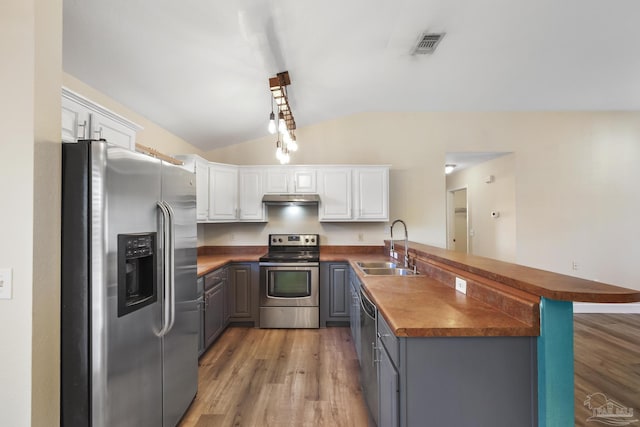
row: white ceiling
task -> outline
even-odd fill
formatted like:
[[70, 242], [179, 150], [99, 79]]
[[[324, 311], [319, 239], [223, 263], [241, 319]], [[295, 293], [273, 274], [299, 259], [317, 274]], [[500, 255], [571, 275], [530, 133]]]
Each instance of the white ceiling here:
[[[359, 112], [382, 111], [633, 110], [640, 110], [640, 23], [640, 3], [636, 0], [393, 0], [189, 0], [64, 0], [63, 70], [201, 148], [207, 150], [267, 135], [266, 125], [270, 111], [268, 78], [283, 70], [289, 70], [292, 83], [288, 89], [296, 122], [300, 127]], [[433, 56], [413, 56], [409, 54], [421, 31], [447, 32]]]

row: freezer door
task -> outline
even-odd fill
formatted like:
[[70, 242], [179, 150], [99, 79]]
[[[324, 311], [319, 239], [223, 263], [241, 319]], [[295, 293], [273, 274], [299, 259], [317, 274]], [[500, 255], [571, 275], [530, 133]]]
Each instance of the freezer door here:
[[[91, 304], [92, 410], [92, 427], [124, 427], [159, 426], [162, 422], [162, 361], [161, 340], [157, 334], [162, 323], [161, 297], [155, 302], [118, 317], [118, 234], [157, 233], [158, 217], [156, 205], [161, 196], [161, 161], [144, 155], [103, 142], [93, 142], [91, 148]], [[162, 265], [158, 262], [158, 271]], [[159, 271], [156, 277], [162, 277]]]
[[196, 218], [195, 175], [180, 167], [163, 162], [162, 167], [162, 198], [171, 208], [173, 219], [174, 241], [175, 250], [174, 275], [175, 314], [173, 326], [163, 338], [163, 398], [164, 418], [163, 427], [174, 427], [188, 408], [197, 391], [198, 359], [198, 323], [200, 319], [196, 288], [197, 276], [197, 237]]

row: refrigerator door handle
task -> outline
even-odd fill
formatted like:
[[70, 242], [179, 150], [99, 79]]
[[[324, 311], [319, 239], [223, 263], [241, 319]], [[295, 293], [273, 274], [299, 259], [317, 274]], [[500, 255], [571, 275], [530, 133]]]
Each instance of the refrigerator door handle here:
[[167, 332], [168, 332], [173, 328], [175, 321], [175, 307], [176, 303], [175, 280], [175, 214], [173, 209], [169, 203], [164, 202], [166, 208], [169, 214], [169, 225], [168, 230], [170, 238], [169, 240], [170, 244], [169, 252], [170, 262], [170, 296], [171, 294], [170, 303], [170, 321]]
[[163, 264], [162, 268], [163, 272], [163, 308], [162, 327], [158, 334], [161, 337], [168, 334], [171, 314], [170, 311], [170, 305], [169, 301], [171, 292], [170, 287], [170, 271], [169, 267], [170, 263], [169, 255], [170, 251], [170, 237], [168, 231], [170, 218], [169, 217], [169, 213], [163, 201], [158, 201], [157, 205], [162, 215], [162, 228], [161, 232], [162, 236], [163, 256]]

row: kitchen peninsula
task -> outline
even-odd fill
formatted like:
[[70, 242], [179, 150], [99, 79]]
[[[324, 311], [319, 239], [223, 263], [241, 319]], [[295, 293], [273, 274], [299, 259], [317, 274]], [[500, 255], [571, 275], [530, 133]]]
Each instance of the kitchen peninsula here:
[[[409, 256], [421, 275], [410, 277], [364, 275], [355, 261], [388, 261], [389, 245], [387, 241], [385, 247], [321, 247], [321, 262], [348, 263], [352, 269], [351, 282], [358, 282], [380, 312], [378, 332], [384, 348], [379, 349], [382, 363], [396, 374], [397, 398], [392, 409], [381, 400], [381, 408], [402, 426], [420, 425], [428, 418], [431, 422], [473, 420], [495, 417], [493, 425], [503, 425], [509, 417], [526, 416], [532, 426], [566, 426], [574, 424], [573, 403], [573, 301], [616, 303], [640, 301], [640, 292], [619, 287], [414, 243], [409, 243]], [[233, 261], [256, 261], [265, 248], [209, 248], [199, 257], [198, 274], [204, 274]], [[455, 291], [456, 277], [466, 280], [466, 295]], [[420, 365], [433, 365], [419, 372], [414, 371]], [[457, 396], [456, 400], [443, 403], [449, 396]], [[380, 396], [389, 396], [383, 389]]]

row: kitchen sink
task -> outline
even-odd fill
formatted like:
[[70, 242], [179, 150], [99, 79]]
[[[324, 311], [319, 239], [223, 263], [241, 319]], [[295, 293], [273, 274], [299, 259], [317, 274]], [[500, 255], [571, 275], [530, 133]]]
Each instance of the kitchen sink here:
[[359, 261], [355, 264], [362, 269], [367, 268], [380, 268], [385, 269], [396, 268], [397, 264], [393, 262], [363, 262]]
[[360, 268], [366, 275], [393, 276], [414, 276], [420, 274], [410, 269], [402, 268]]

